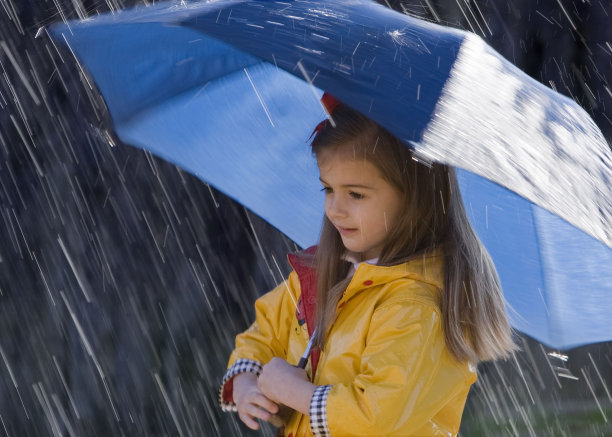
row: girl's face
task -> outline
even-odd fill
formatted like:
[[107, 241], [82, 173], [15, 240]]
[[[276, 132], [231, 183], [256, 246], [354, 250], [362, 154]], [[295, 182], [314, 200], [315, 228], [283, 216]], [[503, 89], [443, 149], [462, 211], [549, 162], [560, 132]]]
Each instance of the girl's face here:
[[334, 150], [321, 151], [317, 159], [321, 180], [325, 193], [325, 214], [338, 231], [347, 250], [360, 254], [364, 261], [380, 256], [386, 237], [397, 221], [401, 208], [402, 193], [384, 179], [378, 168], [366, 160], [355, 158], [351, 147], [341, 147]]

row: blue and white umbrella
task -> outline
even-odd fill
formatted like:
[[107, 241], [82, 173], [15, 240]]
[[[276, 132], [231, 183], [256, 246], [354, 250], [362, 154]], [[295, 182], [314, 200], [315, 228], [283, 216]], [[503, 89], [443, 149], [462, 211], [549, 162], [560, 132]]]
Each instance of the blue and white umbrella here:
[[473, 34], [417, 20], [366, 0], [338, 1], [221, 1], [207, 2], [170, 2], [52, 26], [50, 36], [68, 47], [92, 86], [97, 86], [106, 101], [115, 130], [122, 141], [146, 149], [186, 169], [251, 209], [303, 247], [316, 243], [323, 209], [317, 170], [307, 142], [315, 125], [326, 116], [318, 101], [324, 89], [385, 127], [413, 150], [420, 159], [457, 166], [464, 200], [473, 225], [491, 254], [499, 272], [506, 299], [514, 311], [513, 326], [548, 345], [563, 348], [612, 339], [612, 154], [597, 126], [577, 104], [525, 75]]

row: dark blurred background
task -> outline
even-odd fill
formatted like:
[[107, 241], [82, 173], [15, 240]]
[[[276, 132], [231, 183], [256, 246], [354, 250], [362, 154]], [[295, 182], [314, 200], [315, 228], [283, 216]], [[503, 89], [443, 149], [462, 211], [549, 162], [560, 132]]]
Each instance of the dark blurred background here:
[[[253, 435], [231, 414], [222, 414], [217, 405], [217, 390], [236, 333], [246, 328], [252, 318], [254, 298], [276, 285], [288, 272], [285, 254], [296, 249], [294, 244], [254, 215], [189, 174], [141, 150], [119, 143], [108, 129], [106, 109], [96, 90], [90, 88], [68, 52], [58, 50], [40, 28], [58, 20], [81, 18], [136, 5], [144, 8], [151, 0], [0, 0], [0, 253], [0, 436], [81, 436], [140, 435], [163, 436]], [[595, 119], [609, 141], [612, 137], [612, 24], [612, 1], [566, 0], [453, 1], [415, 0], [380, 2], [408, 14], [477, 33], [527, 73], [579, 102]], [[469, 398], [461, 429], [463, 436], [612, 435], [612, 396], [612, 352], [609, 342], [557, 353], [526, 337], [519, 337], [523, 350], [509, 361], [479, 365], [480, 378]], [[276, 435], [271, 426], [254, 435]]]

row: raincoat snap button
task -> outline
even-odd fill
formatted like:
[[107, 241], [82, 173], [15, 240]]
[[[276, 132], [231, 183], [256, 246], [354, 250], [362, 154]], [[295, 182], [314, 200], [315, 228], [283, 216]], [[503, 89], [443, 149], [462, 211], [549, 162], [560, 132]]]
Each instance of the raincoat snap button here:
[[364, 285], [368, 286], [373, 284], [373, 281], [371, 280], [367, 280], [363, 282], [363, 286]]

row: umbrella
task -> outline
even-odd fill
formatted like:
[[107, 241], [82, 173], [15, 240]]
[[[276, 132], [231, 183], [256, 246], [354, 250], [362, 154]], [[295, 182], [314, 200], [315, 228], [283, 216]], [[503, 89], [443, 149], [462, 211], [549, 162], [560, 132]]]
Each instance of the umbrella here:
[[186, 169], [245, 205], [303, 247], [316, 243], [323, 209], [317, 171], [306, 142], [313, 128], [326, 115], [318, 101], [324, 89], [385, 127], [413, 150], [420, 159], [457, 166], [461, 188], [470, 219], [497, 266], [506, 299], [515, 311], [512, 326], [551, 346], [562, 348], [611, 339], [612, 271], [612, 155], [600, 131], [586, 113], [571, 100], [530, 79], [474, 35], [411, 18], [368, 1], [219, 1], [213, 2], [169, 2], [84, 20], [56, 24], [49, 29], [52, 39], [65, 45], [75, 58], [89, 86], [97, 86], [106, 101], [116, 134], [126, 143], [142, 147]]

